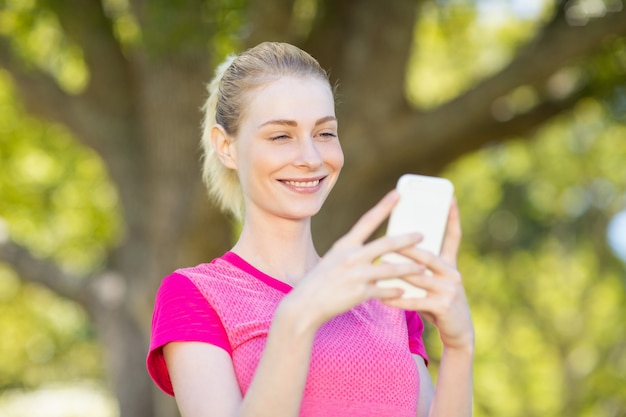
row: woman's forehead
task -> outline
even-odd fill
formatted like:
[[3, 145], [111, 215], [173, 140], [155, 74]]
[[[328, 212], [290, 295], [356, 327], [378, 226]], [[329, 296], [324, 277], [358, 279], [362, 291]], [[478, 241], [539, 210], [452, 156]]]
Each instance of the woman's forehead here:
[[314, 77], [301, 77], [285, 76], [267, 83], [251, 92], [244, 114], [249, 121], [258, 125], [268, 120], [283, 120], [316, 119], [335, 115], [333, 92], [328, 82]]

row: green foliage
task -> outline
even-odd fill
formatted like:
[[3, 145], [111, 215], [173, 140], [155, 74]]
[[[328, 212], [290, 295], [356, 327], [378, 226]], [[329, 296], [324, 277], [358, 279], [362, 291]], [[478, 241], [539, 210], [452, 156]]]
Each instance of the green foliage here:
[[140, 24], [130, 10], [130, 6], [127, 0], [106, 0], [102, 2], [105, 10], [112, 22], [114, 35], [121, 45], [128, 47], [132, 47], [137, 45], [141, 42], [142, 36]]
[[23, 66], [40, 68], [54, 77], [62, 88], [71, 93], [78, 93], [84, 88], [88, 81], [88, 73], [82, 58], [82, 52], [78, 46], [65, 36], [54, 13], [45, 7], [37, 7], [37, 1], [5, 0], [0, 8], [0, 35], [10, 37], [14, 53], [21, 58]]
[[481, 79], [499, 70], [510, 60], [518, 45], [532, 37], [545, 14], [550, 10], [546, 5], [540, 15], [521, 19], [507, 2], [501, 2], [499, 8], [490, 3], [481, 9], [481, 1], [467, 1], [450, 2], [443, 7], [439, 2], [425, 2], [421, 9], [414, 36], [417, 47], [413, 53], [409, 64], [410, 70], [407, 75], [407, 94], [410, 101], [422, 107], [433, 107], [454, 97]]
[[4, 335], [0, 342], [0, 390], [11, 388], [36, 388], [45, 382], [58, 381], [70, 381], [78, 379], [102, 379], [102, 359], [86, 314], [77, 304], [61, 299], [54, 294], [40, 287], [22, 283], [13, 271], [3, 266], [0, 271], [0, 332]]
[[[441, 174], [454, 181], [464, 228], [464, 241], [459, 261], [472, 307], [477, 334], [477, 351], [475, 371], [475, 416], [544, 416], [548, 415], [619, 416], [626, 408], [626, 344], [623, 337], [626, 330], [626, 266], [614, 257], [606, 241], [609, 219], [626, 207], [626, 128], [623, 124], [624, 90], [611, 84], [626, 68], [621, 40], [604, 54], [566, 70], [553, 80], [552, 93], [573, 88], [582, 77], [594, 80], [591, 86], [599, 98], [580, 103], [575, 110], [548, 123], [529, 141], [522, 138], [494, 145], [460, 159]], [[480, 7], [481, 2], [457, 1], [443, 5], [426, 2], [415, 35], [416, 48], [408, 75], [408, 96], [415, 104], [428, 108], [449, 100], [484, 77], [506, 65], [517, 45], [532, 36], [543, 15], [527, 21], [501, 12], [499, 20], [491, 20]], [[528, 85], [511, 93], [505, 100], [514, 111], [522, 112], [534, 105], [536, 91]], [[436, 375], [438, 354], [441, 348], [437, 333], [429, 326], [426, 335], [432, 362], [432, 374]]]
[[[626, 343], [623, 338], [626, 328], [623, 319], [626, 315], [626, 267], [612, 255], [606, 241], [607, 225], [611, 217], [626, 206], [626, 146], [623, 141], [626, 134], [626, 126], [613, 123], [604, 108], [594, 100], [580, 104], [572, 114], [559, 118], [544, 128], [531, 143], [516, 141], [494, 146], [461, 159], [444, 174], [455, 182], [464, 225], [464, 244], [460, 261], [472, 307], [477, 332], [476, 385], [476, 415], [536, 416], [557, 415], [605, 416], [619, 415], [610, 410], [626, 409]], [[436, 335], [429, 335], [431, 345], [437, 350]]]
[[[15, 102], [7, 78], [0, 72], [0, 220], [3, 234], [9, 233], [12, 239], [27, 246], [38, 256], [54, 258], [60, 266], [76, 274], [83, 274], [96, 268], [105, 256], [107, 247], [113, 244], [119, 229], [119, 218], [116, 193], [109, 182], [100, 160], [93, 152], [81, 147], [60, 127], [43, 123], [24, 115]], [[0, 265], [0, 332], [4, 335], [0, 341], [0, 389], [11, 387], [35, 387], [47, 381], [69, 380], [102, 377], [102, 358], [86, 313], [75, 303], [65, 300], [38, 286], [22, 283], [7, 266]]]
[[119, 230], [120, 218], [117, 209], [117, 194], [107, 178], [103, 165], [94, 152], [78, 145], [61, 126], [47, 124], [27, 116], [16, 106], [8, 81], [0, 71], [0, 177], [0, 187], [2, 194], [0, 201], [0, 219], [4, 219], [14, 240], [24, 243], [40, 256], [53, 257], [64, 267], [78, 273], [84, 273], [93, 269], [104, 257], [107, 247], [111, 245]]

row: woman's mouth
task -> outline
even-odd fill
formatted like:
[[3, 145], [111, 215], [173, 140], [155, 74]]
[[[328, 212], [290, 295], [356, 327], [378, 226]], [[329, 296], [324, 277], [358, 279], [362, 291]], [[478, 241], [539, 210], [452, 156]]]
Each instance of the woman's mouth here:
[[319, 178], [318, 180], [304, 181], [298, 181], [288, 180], [282, 181], [286, 184], [295, 187], [301, 188], [305, 188], [316, 187], [320, 182]]
[[308, 179], [304, 179], [300, 180], [296, 179], [290, 179], [280, 180], [280, 182], [293, 191], [300, 193], [315, 193], [321, 189], [321, 185], [326, 177], [320, 177], [322, 178]]

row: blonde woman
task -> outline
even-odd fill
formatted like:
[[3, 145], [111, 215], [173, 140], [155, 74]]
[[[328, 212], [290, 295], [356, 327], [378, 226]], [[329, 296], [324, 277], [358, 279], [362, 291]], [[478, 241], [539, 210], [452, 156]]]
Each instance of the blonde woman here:
[[[164, 278], [156, 298], [150, 350], [147, 363], [151, 376], [164, 391], [176, 398], [182, 417], [235, 416], [353, 416], [471, 416], [474, 331], [460, 275], [455, 266], [461, 232], [456, 205], [452, 207], [441, 258], [415, 248], [421, 237], [415, 234], [369, 240], [370, 235], [385, 221], [399, 197], [393, 190], [375, 205], [322, 258], [315, 249], [311, 233], [311, 217], [318, 212], [336, 182], [343, 163], [332, 89], [325, 72], [309, 54], [286, 43], [263, 43], [223, 63], [209, 87], [202, 141], [205, 153], [204, 176], [210, 193], [224, 210], [242, 219], [243, 228], [235, 245], [222, 256], [204, 264], [178, 270]], [[436, 389], [431, 382], [422, 337], [423, 324], [420, 314], [437, 327], [444, 346]], [[375, 282], [399, 276], [427, 290], [426, 298], [404, 299], [400, 289], [377, 287]], [[396, 265], [374, 262], [387, 252], [399, 252], [416, 262]]]

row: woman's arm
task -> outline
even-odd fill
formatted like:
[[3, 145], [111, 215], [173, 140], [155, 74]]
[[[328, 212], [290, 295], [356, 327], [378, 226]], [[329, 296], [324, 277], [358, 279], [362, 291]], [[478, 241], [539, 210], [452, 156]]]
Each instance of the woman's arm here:
[[418, 417], [439, 416], [465, 416], [471, 415], [472, 405], [472, 352], [465, 352], [459, 350], [444, 349], [440, 364], [436, 390], [433, 384], [432, 379], [422, 357], [413, 355], [418, 368], [420, 380], [420, 389], [417, 414]]
[[175, 393], [175, 398], [182, 417], [223, 416], [227, 417], [236, 416], [241, 402], [241, 396], [230, 356], [225, 350], [211, 344], [200, 342], [173, 342], [165, 345], [163, 351], [169, 374]]
[[277, 312], [269, 334], [265, 350], [247, 394], [242, 398], [230, 357], [226, 351], [210, 344], [194, 342], [177, 342], [167, 344], [164, 348], [164, 354], [180, 412], [183, 417], [234, 416], [297, 416], [305, 383], [315, 329], [304, 321], [294, 320], [299, 314], [291, 308], [290, 303], [282, 303]]
[[434, 396], [429, 415], [430, 417], [439, 416], [457, 416], [459, 417], [472, 415], [472, 407], [473, 379], [472, 375], [473, 361], [473, 348], [448, 348], [444, 347], [440, 364]]

